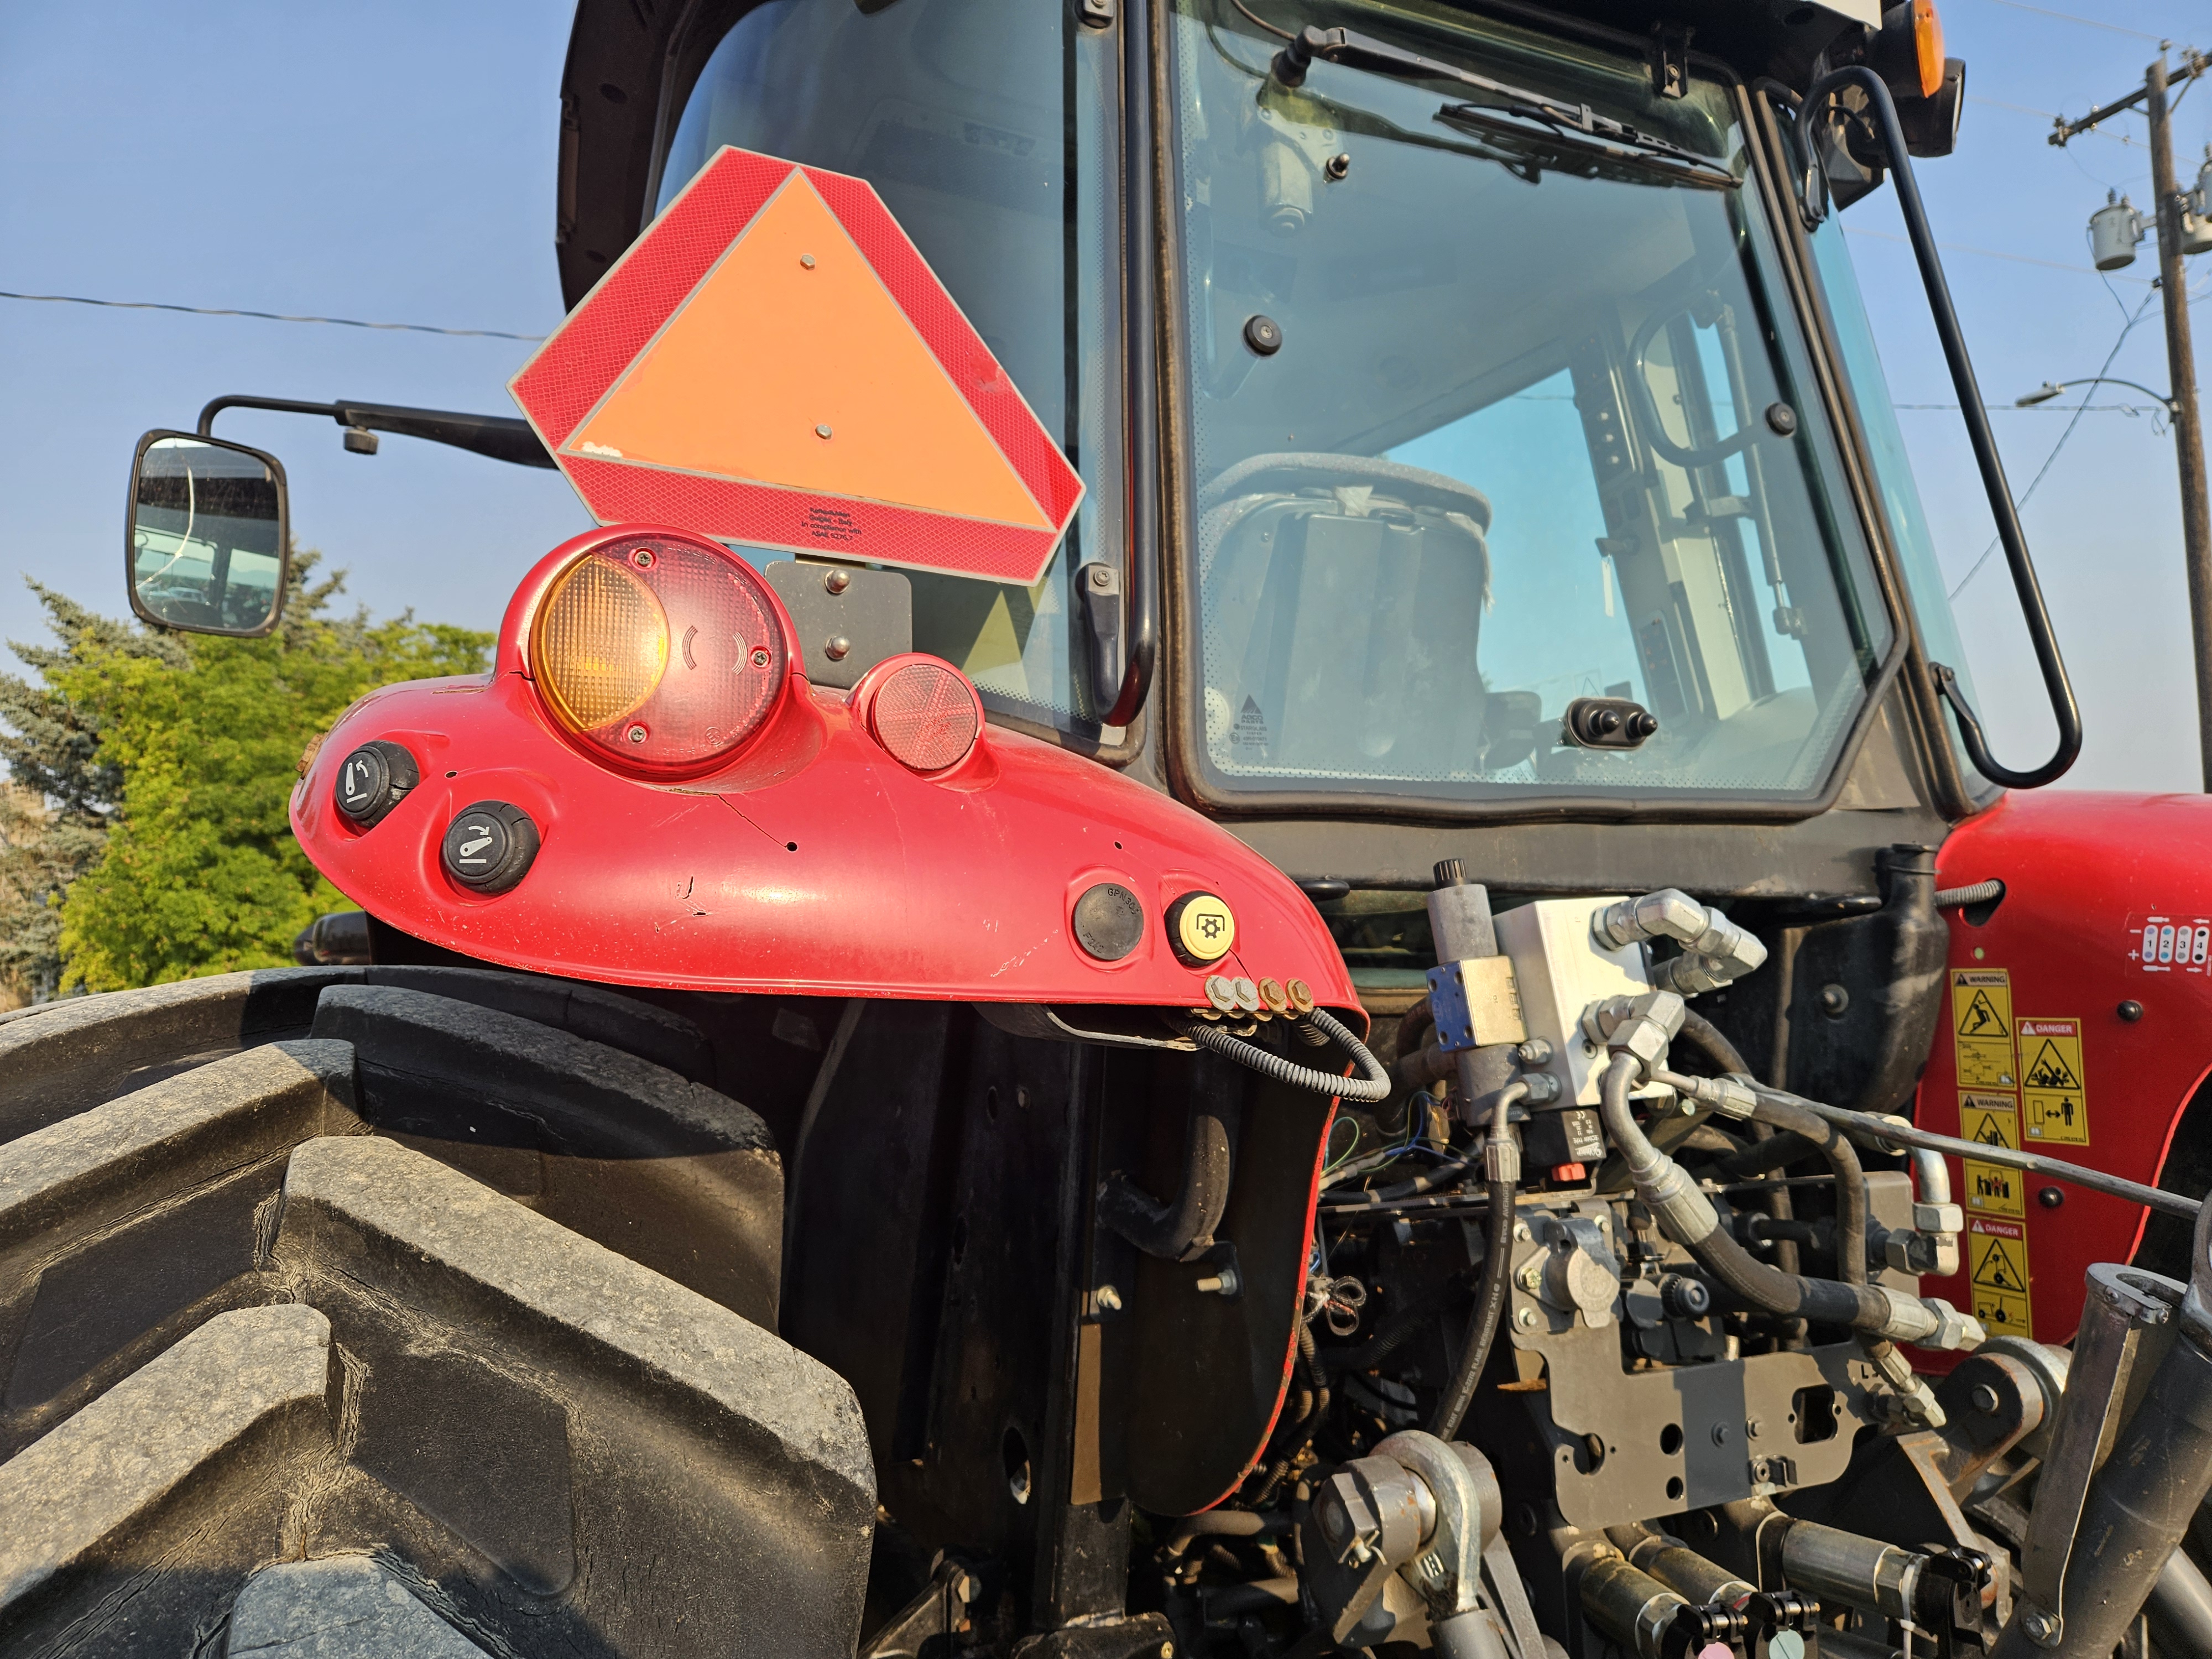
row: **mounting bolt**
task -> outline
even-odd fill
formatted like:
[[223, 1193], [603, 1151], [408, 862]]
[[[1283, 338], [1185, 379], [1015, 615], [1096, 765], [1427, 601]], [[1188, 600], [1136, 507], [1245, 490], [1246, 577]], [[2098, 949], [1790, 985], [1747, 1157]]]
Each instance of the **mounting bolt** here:
[[1728, 1443], [1730, 1432], [1729, 1425], [1723, 1423], [1716, 1423], [1710, 1432], [1713, 1443], [1717, 1446], [1724, 1446]]
[[647, 741], [648, 734], [646, 727], [641, 725], [632, 725], [628, 730], [626, 735], [629, 742], [635, 745], [641, 744]]
[[1093, 1297], [1094, 1304], [1100, 1310], [1110, 1312], [1121, 1311], [1122, 1301], [1117, 1288], [1109, 1283], [1098, 1287]]
[[1819, 1006], [1823, 1014], [1831, 1018], [1839, 1018], [1850, 1008], [1850, 998], [1848, 991], [1842, 984], [1832, 983], [1823, 987], [1819, 994]]
[[1237, 1271], [1232, 1267], [1224, 1266], [1217, 1273], [1199, 1278], [1194, 1287], [1201, 1293], [1219, 1295], [1226, 1298], [1235, 1298], [1242, 1286]]
[[811, 270], [816, 267], [816, 260], [814, 256], [810, 253], [802, 253], [799, 258], [799, 262], [803, 269]]
[[2143, 1006], [2136, 1000], [2129, 999], [2122, 1001], [2118, 1005], [2116, 1012], [2121, 1021], [2132, 1024], [2141, 1020], [2144, 1012]]
[[2049, 1647], [2057, 1645], [2063, 1632], [2063, 1622], [2058, 1617], [2039, 1607], [2029, 1606], [2021, 1613], [2021, 1627], [2031, 1640], [2041, 1646]]
[[1515, 1320], [1516, 1327], [1523, 1330], [1532, 1330], [1538, 1322], [1538, 1316], [1534, 1309], [1524, 1306], [1516, 1311]]
[[836, 635], [828, 640], [823, 647], [825, 656], [833, 662], [843, 660], [850, 653], [852, 644], [847, 636]]
[[1517, 1242], [1528, 1242], [1533, 1238], [1533, 1235], [1528, 1223], [1524, 1220], [1516, 1220], [1514, 1226], [1513, 1236]]
[[834, 568], [825, 573], [823, 584], [825, 591], [833, 595], [843, 594], [850, 586], [851, 577], [849, 571], [841, 568]]
[[1351, 164], [1351, 158], [1347, 153], [1339, 153], [1328, 158], [1325, 163], [1322, 170], [1326, 178], [1332, 181], [1340, 181], [1347, 176]]
[[817, 423], [814, 428], [815, 433], [817, 437], [825, 441], [830, 439], [833, 434], [832, 428], [828, 423]]
[[1111, 585], [1113, 573], [1109, 567], [1101, 562], [1091, 567], [1091, 582], [1093, 586], [1104, 589]]
[[1975, 1386], [1970, 1395], [1970, 1401], [1975, 1411], [1983, 1414], [1995, 1414], [2002, 1403], [1997, 1392], [1990, 1384], [1984, 1382]]
[[1539, 1262], [1532, 1261], [1518, 1271], [1517, 1280], [1523, 1288], [1532, 1291], [1536, 1290], [1541, 1283], [1541, 1267]]

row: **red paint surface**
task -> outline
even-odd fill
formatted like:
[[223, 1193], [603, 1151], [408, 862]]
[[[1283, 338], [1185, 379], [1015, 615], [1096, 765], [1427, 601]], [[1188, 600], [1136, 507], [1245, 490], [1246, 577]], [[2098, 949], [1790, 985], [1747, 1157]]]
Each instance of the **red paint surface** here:
[[[2212, 963], [2147, 964], [2141, 959], [2142, 930], [2148, 918], [2212, 925], [2212, 797], [2048, 791], [2014, 795], [1956, 830], [1939, 853], [1939, 887], [1959, 887], [1995, 878], [2006, 883], [2006, 896], [1985, 925], [1976, 928], [1952, 912], [1949, 969], [2002, 969], [2009, 972], [2014, 1019], [2080, 1019], [2089, 1139], [2086, 1146], [2039, 1141], [2023, 1135], [2027, 1146], [2057, 1158], [2155, 1185], [2177, 1119], [2212, 1063]], [[2147, 1213], [2142, 1206], [2032, 1175], [2023, 1180], [2033, 1337], [2048, 1344], [2069, 1341], [2078, 1323], [2087, 1266], [2129, 1259]], [[1945, 1014], [1919, 1093], [1915, 1119], [1923, 1127], [1954, 1134], [1960, 1129], [1952, 1012], [1947, 975]], [[1973, 1291], [1965, 1273], [1950, 1280], [1923, 1279], [1924, 1292], [1971, 1306]], [[2143, 1006], [2140, 1022], [2123, 1021], [2116, 1009], [2130, 999]], [[2056, 1185], [2064, 1199], [2055, 1210], [2039, 1204], [2038, 1192]], [[1966, 1202], [1963, 1170], [1952, 1161], [1954, 1194]]]
[[[292, 797], [292, 826], [310, 858], [354, 902], [418, 938], [500, 965], [612, 983], [729, 991], [1188, 1007], [1203, 1002], [1204, 971], [1184, 967], [1170, 951], [1161, 916], [1172, 900], [1195, 888], [1219, 894], [1236, 913], [1237, 949], [1212, 971], [1307, 980], [1318, 1000], [1364, 1023], [1340, 957], [1311, 902], [1261, 856], [1208, 820], [1093, 762], [994, 726], [959, 767], [928, 778], [912, 773], [878, 745], [842, 694], [809, 687], [787, 614], [775, 605], [793, 668], [777, 711], [722, 769], [674, 785], [626, 777], [590, 757], [544, 708], [527, 672], [529, 622], [552, 577], [594, 544], [653, 527], [630, 526], [580, 536], [540, 562], [508, 608], [489, 679], [410, 683], [370, 693], [340, 719]], [[439, 862], [439, 842], [455, 813], [488, 798], [512, 802], [537, 820], [544, 844], [529, 873], [507, 894], [485, 898], [450, 882]], [[332, 782], [346, 753], [378, 738], [404, 743], [417, 759], [422, 783], [374, 828], [358, 831], [333, 806]], [[1069, 916], [1077, 897], [1098, 881], [1116, 881], [1139, 896], [1149, 924], [1136, 951], [1115, 964], [1094, 962], [1074, 942]]]

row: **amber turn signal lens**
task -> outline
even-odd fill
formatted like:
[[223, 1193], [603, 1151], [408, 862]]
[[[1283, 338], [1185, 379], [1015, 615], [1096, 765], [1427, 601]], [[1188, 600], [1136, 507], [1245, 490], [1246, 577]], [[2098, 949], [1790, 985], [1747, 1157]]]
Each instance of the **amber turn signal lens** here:
[[556, 583], [540, 611], [535, 661], [538, 684], [565, 723], [580, 732], [600, 727], [636, 709], [656, 690], [667, 666], [670, 643], [666, 615], [650, 588], [624, 564], [594, 554], [580, 560]]
[[540, 605], [532, 632], [532, 669], [548, 708], [565, 728], [624, 769], [663, 775], [697, 773], [732, 752], [761, 727], [784, 680], [787, 661], [780, 624], [763, 584], [741, 561], [715, 543], [659, 534], [612, 540], [583, 555], [556, 580]]
[[1945, 56], [1943, 30], [1934, 0], [1912, 0], [1911, 20], [1920, 91], [1923, 97], [1933, 98], [1942, 90], [1945, 73]]

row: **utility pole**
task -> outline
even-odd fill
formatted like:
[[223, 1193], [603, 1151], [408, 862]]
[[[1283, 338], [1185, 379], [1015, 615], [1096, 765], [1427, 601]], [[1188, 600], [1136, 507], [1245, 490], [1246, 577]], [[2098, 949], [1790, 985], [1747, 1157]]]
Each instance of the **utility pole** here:
[[[2197, 682], [2200, 757], [2203, 789], [2212, 793], [2212, 501], [2208, 501], [2207, 479], [2182, 245], [2186, 198], [2179, 187], [2172, 154], [2166, 61], [2164, 53], [2148, 67], [2143, 88], [2075, 123], [2058, 122], [2050, 141], [2057, 146], [2140, 101], [2148, 118], [2160, 274], [2169, 359], [2170, 405], [2179, 476], [2183, 536]], [[2192, 51], [2179, 72], [2180, 80], [2196, 79], [2212, 68], [2212, 59]]]

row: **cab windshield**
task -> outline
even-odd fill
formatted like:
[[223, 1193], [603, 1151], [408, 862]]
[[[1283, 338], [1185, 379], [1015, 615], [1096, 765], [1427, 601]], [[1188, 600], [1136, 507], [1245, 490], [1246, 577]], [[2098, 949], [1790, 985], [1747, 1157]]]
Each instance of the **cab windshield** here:
[[[1184, 742], [1209, 796], [1251, 807], [1360, 796], [1469, 803], [1541, 795], [1817, 797], [1893, 640], [1790, 306], [1731, 87], [1694, 71], [1680, 97], [1655, 96], [1649, 58], [1610, 54], [1425, 4], [1176, 0], [1172, 22], [1184, 280], [1179, 297], [1190, 458], [1182, 637], [1194, 644]], [[1509, 90], [1314, 61], [1301, 78], [1270, 70], [1283, 38], [1309, 25], [1343, 28], [1503, 83]], [[1657, 719], [1657, 733], [1633, 750], [1564, 744], [1562, 714], [1579, 697], [1630, 698]]]

